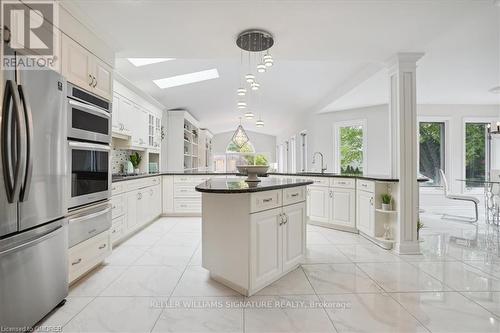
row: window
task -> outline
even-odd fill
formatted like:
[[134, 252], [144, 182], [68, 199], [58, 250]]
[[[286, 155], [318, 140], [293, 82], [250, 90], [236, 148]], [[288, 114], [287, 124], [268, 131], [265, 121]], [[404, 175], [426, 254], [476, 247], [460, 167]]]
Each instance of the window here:
[[441, 182], [439, 171], [439, 169], [445, 170], [445, 122], [419, 122], [419, 173], [430, 179], [430, 181], [422, 183], [421, 186], [440, 186]]
[[304, 131], [300, 133], [300, 162], [301, 160], [300, 167], [302, 172], [305, 172], [307, 169], [307, 132]]
[[269, 165], [269, 154], [265, 153], [256, 153], [254, 147], [251, 142], [248, 142], [241, 148], [237, 146], [232, 141], [226, 146], [226, 155], [214, 155], [214, 168], [216, 172], [237, 172], [237, 166], [242, 165]]
[[366, 168], [365, 153], [366, 146], [365, 127], [365, 121], [354, 121], [338, 124], [336, 126], [336, 142], [337, 170], [342, 174], [362, 174]]
[[290, 159], [289, 172], [295, 173], [296, 171], [296, 150], [297, 152], [296, 144], [296, 140], [295, 136], [294, 136], [290, 138]]
[[[465, 175], [466, 179], [473, 178], [483, 179], [487, 177], [488, 169], [487, 146], [487, 123], [471, 122], [467, 122], [465, 125]], [[465, 186], [469, 188], [473, 187], [482, 186], [479, 184], [471, 183], [467, 182]]]

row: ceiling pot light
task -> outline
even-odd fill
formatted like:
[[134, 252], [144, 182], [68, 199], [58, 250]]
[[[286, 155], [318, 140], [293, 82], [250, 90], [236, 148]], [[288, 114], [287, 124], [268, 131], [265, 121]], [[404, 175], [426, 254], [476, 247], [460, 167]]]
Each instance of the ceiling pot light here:
[[238, 88], [237, 91], [237, 95], [240, 96], [245, 96], [247, 91], [245, 88]]
[[262, 128], [263, 126], [264, 128], [264, 122], [263, 120], [259, 118], [260, 119], [256, 121], [256, 127]]
[[263, 73], [266, 72], [266, 65], [262, 63], [261, 63], [257, 65], [257, 70], [259, 73]]
[[260, 88], [260, 84], [256, 82], [253, 82], [251, 85], [251, 89], [255, 91], [259, 89]]
[[251, 111], [247, 112], [244, 114], [245, 118], [246, 119], [250, 120], [254, 118], [255, 115], [251, 112], [249, 112]]
[[246, 83], [247, 81], [250, 85], [251, 84], [255, 82], [255, 75], [251, 74], [246, 74], [245, 77]]

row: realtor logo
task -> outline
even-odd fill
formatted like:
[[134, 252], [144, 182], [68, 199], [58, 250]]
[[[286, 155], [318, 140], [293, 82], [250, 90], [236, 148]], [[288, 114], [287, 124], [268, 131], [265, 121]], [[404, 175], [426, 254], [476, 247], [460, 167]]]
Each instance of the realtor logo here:
[[23, 4], [18, 1], [6, 0], [2, 0], [1, 12], [2, 28], [7, 29], [7, 33], [4, 32], [3, 41], [9, 43], [10, 48], [22, 55], [29, 56], [33, 55], [38, 56], [45, 56], [54, 55], [54, 28], [53, 24], [55, 16], [54, 13], [56, 5], [53, 1], [25, 1]]

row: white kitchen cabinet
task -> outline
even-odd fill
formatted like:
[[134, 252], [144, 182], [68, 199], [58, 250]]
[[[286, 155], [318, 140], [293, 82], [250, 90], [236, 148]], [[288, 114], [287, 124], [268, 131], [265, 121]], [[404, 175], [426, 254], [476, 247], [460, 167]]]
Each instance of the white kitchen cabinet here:
[[143, 108], [133, 103], [132, 106], [132, 119], [134, 119], [133, 124], [131, 128], [132, 146], [136, 147], [147, 148], [148, 132], [148, 115], [147, 111]]
[[308, 215], [309, 219], [318, 222], [329, 223], [329, 211], [330, 205], [329, 188], [322, 186], [316, 186], [310, 185], [307, 190]]
[[161, 213], [162, 208], [161, 207], [161, 185], [158, 185], [147, 188], [147, 192], [146, 195], [148, 199], [146, 200], [148, 204], [148, 215], [146, 221], [150, 221], [158, 217]]
[[374, 200], [374, 193], [361, 190], [357, 190], [356, 217], [356, 224], [358, 229], [366, 234], [370, 236], [374, 236], [374, 217], [375, 213]]
[[356, 223], [355, 215], [356, 199], [355, 190], [347, 188], [335, 188], [330, 188], [330, 223], [337, 225], [346, 227], [351, 228], [356, 228]]
[[304, 202], [283, 207], [283, 213], [285, 218], [285, 222], [283, 225], [283, 233], [282, 237], [283, 241], [283, 271], [287, 271], [301, 263], [306, 250], [305, 246], [306, 242], [306, 206]]
[[62, 73], [68, 81], [82, 88], [111, 101], [112, 93], [112, 68], [106, 64], [91, 53], [86, 49], [69, 37], [63, 34], [61, 43], [62, 51]]
[[91, 238], [72, 247], [68, 251], [68, 265], [69, 283], [71, 283], [102, 262], [111, 252], [112, 247], [111, 244], [109, 231], [105, 231]]
[[127, 193], [127, 224], [126, 226], [128, 230], [131, 230], [136, 228], [138, 224], [138, 205], [140, 199], [141, 201], [141, 196], [140, 191], [136, 190], [137, 191], [132, 191]]
[[282, 209], [278, 208], [257, 213], [251, 215], [251, 233], [250, 237], [251, 241], [251, 284], [257, 289], [267, 285], [274, 280], [282, 273], [283, 267], [283, 232], [281, 227], [282, 223]]

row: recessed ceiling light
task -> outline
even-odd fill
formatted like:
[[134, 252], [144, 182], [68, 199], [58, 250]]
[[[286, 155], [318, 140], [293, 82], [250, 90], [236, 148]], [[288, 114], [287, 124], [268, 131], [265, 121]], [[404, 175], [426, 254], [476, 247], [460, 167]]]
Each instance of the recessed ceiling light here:
[[219, 74], [216, 68], [207, 70], [180, 75], [161, 79], [158, 79], [153, 81], [159, 88], [163, 89], [178, 86], [189, 84], [193, 83], [212, 79], [219, 78]]
[[127, 58], [129, 62], [131, 62], [134, 66], [139, 67], [152, 64], [164, 62], [168, 61], [175, 60], [175, 58]]

